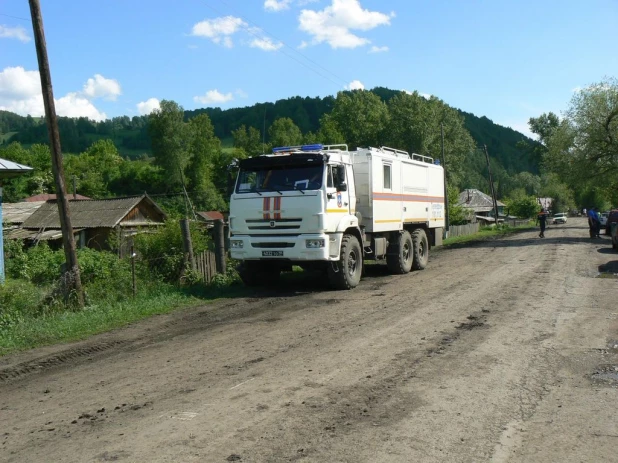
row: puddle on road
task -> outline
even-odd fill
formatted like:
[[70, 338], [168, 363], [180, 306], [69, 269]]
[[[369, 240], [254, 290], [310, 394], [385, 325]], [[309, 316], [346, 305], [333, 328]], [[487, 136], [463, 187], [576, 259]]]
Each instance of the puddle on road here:
[[601, 382], [607, 384], [614, 385], [618, 385], [618, 365], [606, 365], [598, 368], [597, 371], [592, 374], [591, 377], [594, 381]]

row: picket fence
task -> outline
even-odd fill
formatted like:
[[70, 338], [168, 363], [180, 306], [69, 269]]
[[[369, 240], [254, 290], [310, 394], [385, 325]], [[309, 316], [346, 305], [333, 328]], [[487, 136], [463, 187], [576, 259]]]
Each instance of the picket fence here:
[[215, 253], [211, 251], [203, 251], [195, 256], [196, 269], [198, 273], [202, 276], [204, 282], [209, 283], [217, 273], [216, 266]]

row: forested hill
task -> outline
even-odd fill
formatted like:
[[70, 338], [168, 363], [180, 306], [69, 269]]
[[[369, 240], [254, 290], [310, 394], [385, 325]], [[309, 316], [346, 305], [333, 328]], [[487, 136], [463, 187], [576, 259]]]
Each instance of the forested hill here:
[[[231, 132], [243, 125], [256, 128], [261, 133], [265, 130], [268, 143], [268, 129], [276, 119], [286, 117], [292, 119], [303, 133], [318, 131], [320, 118], [334, 108], [335, 97], [315, 98], [297, 96], [272, 103], [259, 103], [248, 107], [227, 109], [213, 108], [199, 109], [185, 112], [186, 120], [205, 112], [209, 116], [213, 124], [216, 136], [222, 140], [224, 146], [231, 146]], [[97, 139], [112, 139], [121, 154], [131, 158], [150, 153], [150, 141], [147, 116], [123, 116], [100, 122], [96, 122], [83, 118], [59, 118], [59, 124], [63, 149], [66, 153], [79, 153], [85, 151]], [[532, 145], [534, 141], [511, 129], [495, 124], [487, 118], [460, 111], [464, 119], [466, 128], [470, 133], [478, 146], [487, 145], [490, 156], [496, 160], [505, 171], [516, 173], [524, 171], [538, 173], [538, 159], [530, 154], [531, 150], [520, 149], [517, 144], [523, 140]], [[16, 140], [22, 144], [47, 143], [47, 129], [41, 118], [24, 117], [5, 111], [0, 111], [0, 143], [6, 144]], [[377, 86], [372, 92], [386, 102], [400, 92]]]

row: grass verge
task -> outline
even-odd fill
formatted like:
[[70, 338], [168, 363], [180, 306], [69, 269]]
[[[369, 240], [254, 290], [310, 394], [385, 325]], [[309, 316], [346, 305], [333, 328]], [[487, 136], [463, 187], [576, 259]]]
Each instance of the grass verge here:
[[164, 287], [156, 293], [140, 295], [135, 299], [130, 298], [119, 302], [104, 302], [93, 304], [80, 311], [69, 311], [36, 317], [25, 317], [18, 322], [0, 329], [0, 356], [32, 348], [59, 343], [81, 340], [93, 335], [125, 326], [133, 322], [155, 315], [169, 313], [180, 309], [206, 304], [219, 298], [241, 296], [244, 288], [237, 286], [219, 289], [210, 288], [189, 290], [172, 287]]
[[533, 222], [516, 227], [508, 226], [501, 226], [497, 228], [493, 227], [484, 228], [475, 234], [455, 237], [448, 238], [443, 241], [443, 245], [446, 246], [457, 244], [462, 244], [470, 242], [482, 241], [488, 239], [512, 234], [532, 229], [534, 226]]

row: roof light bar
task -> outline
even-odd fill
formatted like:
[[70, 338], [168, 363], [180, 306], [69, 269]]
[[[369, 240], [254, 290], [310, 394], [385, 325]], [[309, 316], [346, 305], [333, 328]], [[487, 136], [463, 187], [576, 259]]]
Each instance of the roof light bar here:
[[272, 149], [273, 153], [278, 153], [296, 151], [298, 150], [303, 151], [318, 151], [323, 149], [323, 144], [307, 144], [309, 145], [295, 146], [276, 147]]

